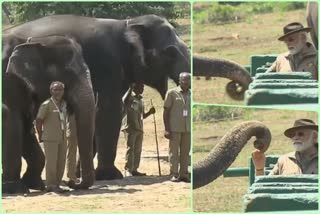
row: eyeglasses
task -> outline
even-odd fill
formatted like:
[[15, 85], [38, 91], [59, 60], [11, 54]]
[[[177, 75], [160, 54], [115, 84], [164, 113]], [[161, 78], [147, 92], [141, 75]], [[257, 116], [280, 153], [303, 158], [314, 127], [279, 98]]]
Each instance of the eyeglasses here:
[[301, 131], [296, 131], [298, 132], [294, 132], [291, 136], [291, 138], [295, 137], [297, 134], [298, 137], [302, 137], [306, 134], [305, 133]]

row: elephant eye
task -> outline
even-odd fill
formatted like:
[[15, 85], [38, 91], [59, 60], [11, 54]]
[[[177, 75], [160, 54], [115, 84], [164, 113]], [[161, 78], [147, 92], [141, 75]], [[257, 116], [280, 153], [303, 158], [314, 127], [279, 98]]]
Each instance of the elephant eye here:
[[31, 69], [31, 67], [29, 63], [28, 62], [24, 62], [24, 67], [29, 70]]

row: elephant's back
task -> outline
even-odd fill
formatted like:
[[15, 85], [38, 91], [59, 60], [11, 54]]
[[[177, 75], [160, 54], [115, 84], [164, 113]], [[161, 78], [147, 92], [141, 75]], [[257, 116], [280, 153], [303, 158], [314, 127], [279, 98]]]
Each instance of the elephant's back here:
[[66, 35], [70, 36], [77, 37], [82, 40], [89, 37], [102, 32], [97, 32], [102, 30], [101, 25], [106, 25], [109, 23], [115, 22], [117, 20], [101, 19], [87, 17], [71, 15], [54, 15], [45, 17], [32, 21], [4, 30], [3, 33], [4, 34], [10, 35], [22, 38], [35, 37], [40, 37], [56, 35]]

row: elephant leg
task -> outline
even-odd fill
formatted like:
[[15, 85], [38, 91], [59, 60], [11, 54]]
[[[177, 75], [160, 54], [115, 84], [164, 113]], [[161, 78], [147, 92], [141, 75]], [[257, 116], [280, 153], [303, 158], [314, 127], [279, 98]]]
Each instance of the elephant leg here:
[[21, 182], [20, 175], [22, 163], [21, 157], [22, 155], [22, 126], [16, 114], [12, 113], [10, 116], [10, 122], [5, 126], [7, 127], [2, 127], [3, 132], [2, 145], [2, 170], [3, 168], [2, 177], [2, 193], [7, 193], [11, 194], [18, 193], [26, 193], [29, 191], [25, 185]]
[[[81, 177], [81, 172], [80, 168], [81, 170], [81, 165], [80, 160], [81, 159], [77, 158], [76, 173], [76, 177], [79, 178]], [[96, 143], [94, 139], [93, 146], [93, 160], [95, 157], [97, 152], [96, 147]]]
[[24, 143], [23, 147], [23, 151], [22, 154], [27, 163], [27, 169], [22, 178], [23, 183], [29, 188], [44, 191], [45, 187], [44, 183], [41, 177], [41, 174], [43, 170], [45, 163], [45, 157], [41, 148], [34, 134], [28, 134], [27, 139]]
[[121, 98], [120, 94], [112, 94], [110, 97], [110, 94], [100, 94], [103, 96], [99, 96], [98, 110], [96, 120], [96, 139], [98, 155], [98, 165], [95, 172], [96, 174], [96, 180], [105, 180], [120, 179], [124, 177], [119, 170], [115, 167], [114, 163], [116, 156], [117, 144], [120, 130], [121, 122]]

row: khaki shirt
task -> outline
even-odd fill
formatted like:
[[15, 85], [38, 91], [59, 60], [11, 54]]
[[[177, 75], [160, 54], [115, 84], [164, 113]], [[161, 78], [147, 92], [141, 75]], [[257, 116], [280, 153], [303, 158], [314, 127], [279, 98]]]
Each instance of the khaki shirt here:
[[190, 132], [191, 126], [191, 99], [190, 101], [191, 93], [189, 89], [187, 93], [183, 93], [181, 88], [179, 85], [179, 87], [169, 90], [166, 95], [164, 103], [164, 108], [168, 109], [169, 111], [170, 116], [169, 120], [170, 130], [172, 132]]
[[289, 175], [310, 174], [318, 174], [318, 156], [317, 152], [313, 155], [309, 159], [307, 164], [303, 164], [299, 153], [297, 152], [292, 152], [285, 155], [284, 155], [279, 158], [277, 163], [272, 170], [269, 175]]
[[69, 138], [75, 138], [77, 137], [77, 133], [76, 124], [75, 115], [73, 114], [71, 115], [67, 115], [66, 126], [66, 137]]
[[314, 78], [315, 77], [317, 72], [318, 72], [317, 57], [317, 52], [315, 48], [309, 43], [307, 43], [307, 44], [302, 50], [300, 53], [294, 55], [290, 55], [289, 52], [285, 53], [279, 55], [276, 60], [268, 70], [267, 72], [289, 72], [294, 71], [307, 72], [311, 72]]
[[125, 113], [125, 115], [122, 122], [122, 130], [130, 130], [143, 131], [143, 120], [144, 108], [143, 97], [140, 95], [135, 95], [133, 91], [131, 95], [129, 95], [127, 104], [124, 103]]
[[[62, 110], [63, 120], [60, 120], [59, 111], [53, 102], [51, 98], [41, 104], [37, 115], [37, 119], [39, 119], [43, 120], [43, 127], [42, 140], [44, 141], [61, 142], [65, 140], [66, 122], [66, 104], [63, 100], [62, 106]], [[64, 130], [61, 129], [64, 128]], [[64, 127], [61, 126], [63, 125]]]

